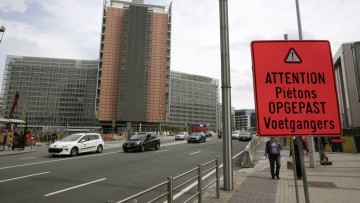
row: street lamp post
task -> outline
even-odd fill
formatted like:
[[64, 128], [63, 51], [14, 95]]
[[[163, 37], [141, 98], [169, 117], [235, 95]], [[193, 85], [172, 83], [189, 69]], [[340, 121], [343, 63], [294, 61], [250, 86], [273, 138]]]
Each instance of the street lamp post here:
[[0, 40], [0, 44], [1, 42], [5, 31], [5, 27], [4, 26], [0, 26], [0, 33], [2, 33]]

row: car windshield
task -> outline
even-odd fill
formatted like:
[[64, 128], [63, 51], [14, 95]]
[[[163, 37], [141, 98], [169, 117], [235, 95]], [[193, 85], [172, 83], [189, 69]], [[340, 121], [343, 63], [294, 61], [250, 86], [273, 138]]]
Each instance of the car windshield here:
[[83, 134], [72, 134], [66, 137], [61, 140], [63, 142], [70, 142], [78, 140]]
[[134, 134], [130, 139], [132, 140], [145, 139], [147, 135], [148, 134], [143, 133], [141, 134]]
[[179, 132], [178, 135], [184, 135], [186, 133], [184, 132]]
[[192, 133], [191, 136], [201, 136], [201, 133]]
[[237, 131], [232, 131], [232, 134], [239, 134], [239, 132]]

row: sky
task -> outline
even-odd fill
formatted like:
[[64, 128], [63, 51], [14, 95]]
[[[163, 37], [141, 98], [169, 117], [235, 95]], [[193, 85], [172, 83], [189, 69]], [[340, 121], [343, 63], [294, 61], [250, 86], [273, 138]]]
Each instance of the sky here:
[[[99, 58], [101, 24], [103, 0], [0, 0], [0, 25], [6, 28], [0, 45], [0, 83], [2, 83], [7, 55], [43, 57], [72, 59], [95, 60]], [[250, 42], [256, 40], [284, 40], [284, 34], [288, 35], [288, 40], [299, 40], [298, 25], [295, 0], [228, 0], [228, 10], [230, 59], [231, 105], [236, 109], [255, 109]], [[145, 4], [152, 4], [168, 6], [172, 2], [171, 70], [219, 79], [220, 103], [222, 90], [221, 67], [219, 0], [145, 0]], [[303, 37], [304, 40], [329, 40], [333, 56], [342, 43], [360, 41], [360, 19], [357, 12], [360, 7], [360, 0], [299, 0], [299, 4]]]

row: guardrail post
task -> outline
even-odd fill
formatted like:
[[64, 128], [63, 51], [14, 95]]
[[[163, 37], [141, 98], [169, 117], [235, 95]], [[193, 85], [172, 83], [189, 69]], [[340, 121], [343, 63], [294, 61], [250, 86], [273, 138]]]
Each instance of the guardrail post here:
[[216, 198], [219, 198], [220, 196], [220, 186], [219, 171], [219, 164], [218, 157], [216, 157], [216, 162], [215, 160], [216, 166]]
[[198, 194], [199, 192], [198, 197], [198, 203], [201, 203], [202, 201], [202, 165], [200, 164], [198, 164]]
[[168, 195], [167, 202], [169, 203], [173, 203], [173, 178], [174, 177], [170, 176], [168, 178]]

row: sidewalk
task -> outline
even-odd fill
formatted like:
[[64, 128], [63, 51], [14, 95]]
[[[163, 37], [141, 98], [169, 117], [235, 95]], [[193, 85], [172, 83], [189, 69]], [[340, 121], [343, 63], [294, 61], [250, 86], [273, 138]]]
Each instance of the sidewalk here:
[[37, 150], [37, 146], [33, 145], [35, 146], [32, 146], [32, 148], [29, 146], [27, 146], [23, 149], [15, 148], [13, 151], [11, 147], [8, 148], [7, 145], [4, 150], [2, 150], [2, 146], [1, 145], [0, 156], [7, 155], [9, 155], [25, 153], [33, 152]]
[[[226, 202], [233, 203], [233, 202], [240, 203], [287, 203], [296, 202], [296, 195], [293, 171], [287, 169], [286, 164], [287, 160], [290, 160], [288, 150], [282, 150], [282, 157], [280, 175], [280, 180], [275, 179], [271, 179], [270, 170], [268, 161], [264, 156], [265, 143], [256, 148], [255, 161], [255, 168], [243, 169], [239, 171], [235, 171], [233, 176], [234, 184], [233, 191], [227, 191], [221, 190], [219, 199], [215, 199], [215, 193], [213, 193], [203, 202], [210, 203]], [[310, 202], [315, 203], [333, 203], [343, 202], [352, 203], [359, 202], [360, 196], [360, 155], [348, 153], [328, 153], [329, 160], [334, 165], [320, 165], [319, 160], [319, 154], [315, 151], [316, 168], [310, 168], [309, 163], [309, 158], [305, 156], [305, 161], [309, 195]], [[297, 180], [299, 199], [300, 203], [305, 202], [304, 190], [302, 181]]]

